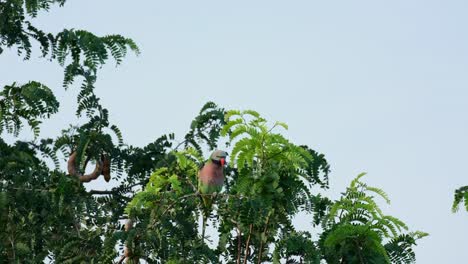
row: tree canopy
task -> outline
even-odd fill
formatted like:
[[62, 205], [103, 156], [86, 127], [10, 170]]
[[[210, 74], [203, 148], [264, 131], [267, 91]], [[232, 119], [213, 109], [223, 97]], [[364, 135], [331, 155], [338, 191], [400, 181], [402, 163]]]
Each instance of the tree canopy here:
[[[24, 84], [11, 83], [0, 90], [0, 134], [16, 135], [27, 126], [33, 131], [34, 138], [10, 143], [0, 137], [0, 225], [5, 227], [0, 233], [0, 259], [2, 263], [40, 263], [46, 261], [57, 263], [187, 263], [329, 263], [411, 263], [415, 261], [414, 247], [417, 240], [427, 235], [420, 231], [409, 232], [403, 221], [383, 213], [374, 199], [390, 200], [383, 190], [369, 186], [362, 181], [363, 174], [356, 177], [338, 200], [327, 198], [318, 191], [329, 188], [330, 167], [324, 155], [311, 147], [294, 143], [285, 136], [286, 124], [281, 122], [270, 123], [256, 111], [225, 109], [212, 102], [206, 103], [191, 123], [181, 143], [177, 143], [175, 134], [162, 135], [143, 147], [127, 145], [119, 127], [109, 122], [109, 113], [94, 92], [98, 69], [111, 58], [120, 65], [129, 50], [139, 54], [139, 49], [133, 40], [119, 35], [98, 36], [84, 30], [65, 29], [55, 35], [38, 29], [32, 22], [40, 11], [48, 11], [52, 5], [64, 5], [66, 0], [0, 0], [0, 53], [14, 49], [21, 58], [28, 60], [36, 43], [45, 59], [58, 62], [64, 69], [64, 88], [71, 88], [78, 77], [81, 81], [76, 114], [84, 122], [63, 129], [57, 138], [41, 138], [40, 128], [49, 117], [60, 112], [60, 103], [47, 85], [32, 80]], [[212, 150], [219, 148], [227, 149], [230, 154], [223, 191], [215, 196], [215, 206], [208, 220], [214, 231], [207, 237], [201, 234], [202, 195], [196, 189], [198, 170]], [[103, 191], [86, 188], [86, 184], [101, 176], [118, 184]], [[292, 221], [299, 213], [306, 213], [311, 230], [297, 230]], [[89, 174], [88, 165], [95, 166]]]

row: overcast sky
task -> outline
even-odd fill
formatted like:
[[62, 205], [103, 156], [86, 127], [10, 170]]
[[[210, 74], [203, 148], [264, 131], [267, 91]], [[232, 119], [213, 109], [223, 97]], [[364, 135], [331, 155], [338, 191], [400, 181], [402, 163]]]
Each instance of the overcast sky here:
[[[398, 217], [407, 223], [412, 230], [421, 230], [431, 234], [416, 247], [418, 263], [461, 263], [468, 258], [468, 212], [454, 214], [450, 211], [454, 188], [468, 184], [468, 66], [467, 1], [396, 0], [392, 1], [361, 0], [345, 1], [202, 1], [175, 1], [69, 0], [64, 8], [55, 8], [49, 13], [41, 13], [36, 23], [48, 31], [56, 32], [64, 28], [86, 29], [100, 35], [118, 33], [133, 38], [141, 48], [142, 54], [138, 57], [130, 55], [118, 69], [110, 63], [101, 70], [97, 84], [97, 92], [110, 112], [112, 121], [120, 127], [128, 143], [142, 147], [164, 133], [175, 132], [180, 138], [186, 132], [192, 119], [204, 103], [211, 100], [226, 108], [257, 110], [272, 121], [283, 121], [289, 124], [288, 138], [298, 144], [306, 144], [325, 154], [332, 167], [330, 196], [336, 197], [359, 172], [367, 171], [367, 183], [385, 189], [392, 201], [391, 206], [382, 205], [385, 213]], [[74, 121], [76, 86], [66, 92], [61, 87], [63, 71], [55, 62], [45, 63], [36, 56], [30, 61], [21, 61], [14, 52], [6, 52], [0, 58], [0, 86], [15, 81], [39, 80], [55, 90], [62, 103], [61, 112], [43, 127], [43, 136], [52, 136]], [[306, 227], [311, 219], [301, 218], [297, 222], [300, 227]]]

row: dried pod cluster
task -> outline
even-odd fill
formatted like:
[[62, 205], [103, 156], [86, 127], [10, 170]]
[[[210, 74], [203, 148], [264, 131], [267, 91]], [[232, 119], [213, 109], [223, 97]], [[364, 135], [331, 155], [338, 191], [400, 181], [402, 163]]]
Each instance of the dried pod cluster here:
[[[102, 154], [100, 160], [97, 160], [95, 168], [92, 172], [88, 174], [84, 174], [80, 172], [77, 168], [76, 161], [77, 152], [75, 151], [70, 154], [67, 166], [69, 174], [75, 176], [79, 178], [80, 182], [89, 182], [96, 179], [101, 175], [103, 175], [106, 182], [109, 182], [111, 177], [110, 174], [110, 169], [111, 161], [108, 155]], [[85, 164], [83, 171], [85, 170], [87, 162]]]

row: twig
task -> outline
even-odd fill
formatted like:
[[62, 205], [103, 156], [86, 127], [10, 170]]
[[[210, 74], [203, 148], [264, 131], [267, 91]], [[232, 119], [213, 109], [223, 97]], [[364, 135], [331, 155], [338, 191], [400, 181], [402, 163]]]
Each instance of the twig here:
[[264, 235], [262, 236], [260, 238], [260, 244], [258, 260], [258, 264], [261, 264], [262, 255], [263, 247], [263, 236], [265, 236], [266, 233], [268, 229], [268, 226], [270, 217], [270, 213], [269, 212], [267, 219], [264, 230], [262, 234]]
[[115, 194], [115, 192], [110, 190], [92, 190], [88, 191], [89, 194], [94, 195], [104, 195]]
[[236, 223], [237, 232], [238, 238], [238, 246], [237, 244], [238, 249], [237, 264], [240, 264], [241, 252], [241, 240], [242, 236], [240, 228], [238, 223]]
[[[185, 144], [189, 141], [188, 139], [184, 139], [182, 142], [178, 143], [178, 145], [174, 148], [173, 149], [174, 151], [178, 149], [178, 148], [184, 144]], [[202, 133], [207, 131], [206, 130], [210, 127], [209, 126], [198, 130], [198, 133]]]
[[36, 188], [35, 189], [29, 188], [24, 188], [12, 187], [6, 186], [6, 187], [2, 189], [7, 190], [14, 190], [29, 191], [33, 191], [48, 192], [52, 192], [52, 190]]
[[15, 245], [13, 240], [10, 240], [12, 249], [12, 254], [13, 262], [16, 262], [16, 256], [15, 249]]
[[354, 242], [358, 249], [358, 254], [360, 261], [360, 263], [365, 263], [363, 259], [363, 257], [360, 250], [359, 249], [359, 245], [357, 241], [355, 239]]
[[243, 263], [246, 264], [247, 262], [249, 250], [249, 245], [252, 232], [253, 226], [253, 224], [250, 224], [249, 230], [249, 234], [247, 239], [245, 253], [245, 258]]
[[90, 194], [102, 195], [111, 194], [116, 194], [116, 193], [119, 189], [128, 192], [132, 191], [132, 188], [144, 184], [143, 182], [138, 182], [140, 183], [135, 183], [131, 185], [121, 187], [121, 186], [114, 188], [110, 190], [91, 190], [87, 192]]

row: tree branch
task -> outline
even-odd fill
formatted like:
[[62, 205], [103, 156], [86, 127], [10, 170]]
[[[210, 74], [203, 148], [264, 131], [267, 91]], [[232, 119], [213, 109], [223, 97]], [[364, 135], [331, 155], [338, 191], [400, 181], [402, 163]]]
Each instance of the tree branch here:
[[240, 264], [241, 254], [241, 240], [242, 236], [240, 228], [238, 222], [236, 228], [237, 229], [237, 233], [238, 243], [237, 248], [238, 246], [238, 251], [237, 262], [235, 263]]
[[115, 191], [109, 190], [92, 190], [88, 191], [89, 194], [94, 195], [108, 195], [115, 194]]
[[268, 231], [268, 226], [270, 218], [270, 216], [271, 210], [270, 213], [268, 215], [264, 230], [262, 234], [264, 235], [260, 237], [260, 244], [258, 260], [258, 264], [261, 264], [262, 255], [263, 247], [263, 236], [266, 236], [266, 232]]
[[250, 224], [249, 230], [249, 234], [247, 239], [245, 253], [245, 258], [243, 263], [246, 264], [247, 262], [249, 250], [249, 245], [251, 237], [253, 226], [253, 224]]

